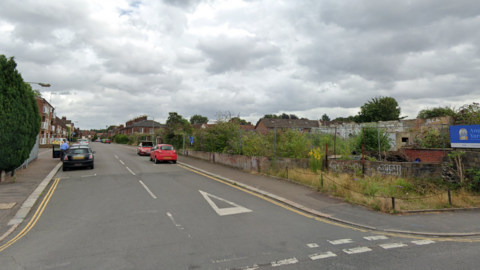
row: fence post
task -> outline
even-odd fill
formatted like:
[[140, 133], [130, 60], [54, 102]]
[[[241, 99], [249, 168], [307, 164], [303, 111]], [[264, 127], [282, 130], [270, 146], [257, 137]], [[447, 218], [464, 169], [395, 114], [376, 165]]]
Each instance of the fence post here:
[[334, 153], [335, 159], [337, 158], [336, 155], [336, 145], [337, 131], [337, 127], [335, 124], [335, 129], [334, 144]]
[[326, 143], [326, 149], [325, 154], [326, 152], [325, 157], [326, 162], [325, 167], [328, 172], [328, 143]]
[[184, 131], [183, 138], [183, 154], [185, 157], [185, 133]]
[[443, 148], [444, 156], [446, 155], [445, 146], [445, 141], [443, 127], [443, 123], [441, 123], [441, 132], [442, 138]]
[[274, 146], [273, 144], [274, 150], [274, 156], [276, 159], [276, 132], [277, 134], [276, 130], [277, 132], [276, 127], [275, 125], [274, 130]]
[[392, 201], [392, 207], [395, 212], [395, 197], [391, 197]]
[[362, 144], [362, 175], [365, 176], [365, 144]]
[[323, 172], [321, 172], [321, 186], [322, 190], [324, 186], [323, 176]]
[[451, 206], [452, 205], [451, 198], [451, 193], [449, 187], [447, 191], [448, 195], [449, 205]]
[[289, 179], [288, 176], [288, 166], [286, 166], [286, 178]]
[[381, 152], [380, 142], [379, 133], [379, 126], [377, 123], [377, 137], [378, 141], [379, 153], [379, 161], [382, 161]]

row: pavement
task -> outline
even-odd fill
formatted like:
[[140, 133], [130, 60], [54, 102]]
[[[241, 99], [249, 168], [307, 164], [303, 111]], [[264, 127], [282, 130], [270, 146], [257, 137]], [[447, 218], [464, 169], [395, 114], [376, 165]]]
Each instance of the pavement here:
[[[422, 213], [398, 215], [385, 214], [374, 211], [361, 206], [349, 204], [340, 199], [318, 192], [307, 187], [288, 181], [255, 174], [229, 167], [179, 155], [178, 160], [178, 165], [218, 178], [245, 188], [317, 216], [337, 222], [377, 231], [445, 237], [462, 236], [473, 236], [480, 235], [480, 209]], [[40, 195], [61, 167], [59, 159], [52, 159], [51, 150], [39, 148], [39, 157], [25, 169], [17, 171], [14, 182], [10, 176], [5, 183], [0, 183], [0, 242], [13, 232], [22, 222], [36, 202]], [[136, 147], [131, 147], [133, 152]]]

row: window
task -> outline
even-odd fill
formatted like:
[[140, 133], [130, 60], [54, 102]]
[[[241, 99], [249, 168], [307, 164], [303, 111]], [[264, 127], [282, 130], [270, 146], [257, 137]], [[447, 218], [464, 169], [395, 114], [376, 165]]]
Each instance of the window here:
[[160, 149], [163, 150], [174, 150], [173, 147], [174, 146], [161, 146]]
[[150, 128], [150, 134], [153, 134], [154, 129], [152, 128]]
[[143, 133], [144, 128], [143, 130], [143, 128], [139, 128], [139, 132], [142, 133]]

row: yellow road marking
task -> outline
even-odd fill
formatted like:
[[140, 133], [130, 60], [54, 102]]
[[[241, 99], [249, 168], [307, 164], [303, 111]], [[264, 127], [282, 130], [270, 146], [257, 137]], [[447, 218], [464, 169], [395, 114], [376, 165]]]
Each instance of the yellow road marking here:
[[251, 191], [245, 189], [239, 186], [234, 185], [227, 182], [202, 173], [181, 165], [176, 165], [185, 169], [201, 175], [245, 192], [267, 201], [291, 211], [299, 214], [308, 218], [312, 218], [318, 221], [340, 227], [354, 230], [364, 232], [370, 232], [375, 234], [388, 235], [386, 236], [414, 239], [428, 240], [448, 242], [480, 242], [480, 239], [469, 239], [465, 238], [461, 239], [457, 238], [449, 238], [429, 237], [410, 235], [377, 231], [370, 230], [353, 227], [348, 225], [328, 220], [329, 219], [322, 218], [308, 214], [288, 206], [269, 198]]
[[14, 243], [20, 239], [30, 231], [36, 223], [42, 214], [51, 197], [52, 196], [54, 191], [60, 180], [60, 178], [56, 178], [52, 186], [48, 192], [37, 210], [32, 218], [32, 219], [27, 225], [18, 235], [2, 246], [0, 246], [0, 252], [4, 250]]

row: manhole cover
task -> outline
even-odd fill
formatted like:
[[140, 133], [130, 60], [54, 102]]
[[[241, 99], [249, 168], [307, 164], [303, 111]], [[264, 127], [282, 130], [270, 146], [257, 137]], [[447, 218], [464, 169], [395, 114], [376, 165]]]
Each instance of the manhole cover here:
[[14, 203], [0, 203], [0, 210], [4, 210], [13, 208], [16, 204], [16, 202], [12, 202]]

